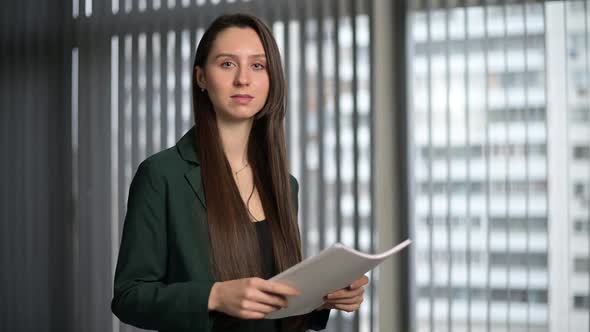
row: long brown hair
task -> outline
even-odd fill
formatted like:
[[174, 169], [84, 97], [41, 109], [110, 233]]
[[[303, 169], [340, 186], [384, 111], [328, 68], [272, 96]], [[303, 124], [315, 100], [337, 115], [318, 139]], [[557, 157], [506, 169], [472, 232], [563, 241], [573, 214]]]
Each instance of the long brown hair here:
[[[205, 68], [209, 53], [217, 35], [222, 31], [230, 27], [251, 28], [258, 34], [266, 54], [269, 79], [269, 91], [266, 103], [254, 119], [248, 142], [248, 161], [252, 168], [255, 186], [260, 194], [262, 205], [270, 227], [276, 269], [280, 272], [301, 261], [301, 251], [299, 233], [288, 171], [284, 126], [283, 122], [286, 110], [286, 85], [278, 48], [270, 30], [262, 21], [253, 16], [245, 14], [222, 15], [214, 20], [202, 37], [195, 55], [194, 67]], [[197, 152], [200, 161], [203, 185], [206, 199], [212, 264], [215, 278], [220, 281], [257, 276], [262, 276], [260, 249], [254, 227], [234, 181], [229, 163], [224, 153], [217, 126], [215, 112], [206, 91], [201, 91], [197, 83], [196, 76], [193, 71], [192, 89], [193, 93], [193, 108], [196, 127]]]

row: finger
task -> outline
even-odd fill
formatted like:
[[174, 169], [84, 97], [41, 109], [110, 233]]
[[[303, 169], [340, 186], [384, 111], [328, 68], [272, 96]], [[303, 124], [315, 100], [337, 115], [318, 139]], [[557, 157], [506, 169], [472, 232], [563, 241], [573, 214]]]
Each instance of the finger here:
[[368, 277], [363, 275], [362, 277], [356, 280], [350, 285], [350, 289], [356, 289], [368, 284], [369, 280], [369, 278]]
[[339, 305], [335, 305], [335, 308], [339, 310], [342, 310], [348, 312], [352, 312], [358, 310], [360, 306], [359, 304], [349, 305], [341, 304], [337, 304]]
[[329, 294], [328, 294], [331, 298], [348, 297], [359, 295], [360, 294], [365, 292], [364, 287], [357, 288], [355, 289], [351, 289], [347, 287], [348, 288], [343, 288]]
[[241, 308], [242, 311], [257, 312], [264, 314], [268, 314], [269, 313], [277, 310], [280, 309], [280, 308], [269, 305], [262, 303], [247, 300], [242, 303]]
[[247, 294], [247, 298], [256, 302], [262, 303], [274, 306], [278, 308], [283, 308], [288, 306], [288, 302], [283, 296], [279, 295], [275, 295], [271, 293], [266, 293], [257, 289], [253, 289], [252, 293]]
[[349, 298], [358, 296], [364, 293], [365, 292], [364, 288], [357, 288], [359, 289], [350, 290], [342, 289], [327, 295], [326, 299], [330, 300], [334, 299]]
[[353, 312], [359, 309], [359, 305], [335, 305], [336, 309], [348, 312]]
[[258, 289], [268, 293], [271, 293], [286, 296], [294, 296], [299, 295], [299, 291], [295, 288], [282, 283], [269, 281], [260, 279], [256, 285]]
[[242, 310], [238, 312], [236, 316], [239, 318], [244, 319], [254, 320], [255, 319], [261, 319], [265, 317], [265, 314], [260, 312], [250, 311], [246, 310]]
[[328, 300], [327, 304], [328, 303], [336, 305], [337, 304], [360, 304], [363, 300], [363, 296], [361, 295], [362, 296], [358, 296], [350, 298], [345, 298], [332, 300]]

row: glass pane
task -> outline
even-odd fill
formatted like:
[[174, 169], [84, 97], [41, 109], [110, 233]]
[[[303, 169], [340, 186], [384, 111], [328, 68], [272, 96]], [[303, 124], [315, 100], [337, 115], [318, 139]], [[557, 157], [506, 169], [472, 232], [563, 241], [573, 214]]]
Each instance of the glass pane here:
[[[546, 4], [517, 2], [502, 3], [492, 2], [467, 7], [445, 6], [436, 1], [428, 1], [410, 12], [412, 25], [410, 35], [414, 55], [411, 60], [413, 139], [415, 173], [413, 181], [416, 197], [414, 226], [417, 249], [415, 261], [416, 275], [416, 325], [419, 331], [584, 331], [589, 330], [590, 247], [590, 60], [589, 5], [587, 1], [550, 2]], [[552, 84], [545, 77], [561, 81], [562, 74], [563, 84]]]
[[413, 139], [415, 173], [413, 181], [416, 197], [414, 226], [416, 243], [416, 325], [419, 331], [526, 331], [546, 331], [548, 326], [547, 265], [547, 190], [544, 79], [544, 47], [543, 12], [538, 4], [511, 4], [504, 6], [497, 5], [423, 9], [411, 12], [411, 43], [415, 53], [411, 59]]

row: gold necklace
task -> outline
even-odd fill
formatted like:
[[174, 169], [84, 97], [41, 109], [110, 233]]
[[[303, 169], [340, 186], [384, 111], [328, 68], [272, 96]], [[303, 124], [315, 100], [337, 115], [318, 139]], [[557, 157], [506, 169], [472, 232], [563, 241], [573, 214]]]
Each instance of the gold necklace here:
[[[246, 209], [249, 215], [253, 220], [258, 221], [251, 212], [250, 209], [249, 204], [253, 194], [255, 190], [255, 186], [253, 184], [252, 190], [247, 200], [246, 205]], [[242, 168], [237, 171], [232, 171], [235, 175], [238, 188], [238, 191], [240, 191], [239, 180], [238, 176], [237, 178], [238, 173], [239, 173], [245, 169], [249, 166], [249, 163], [246, 163]]]
[[249, 163], [246, 163], [242, 168], [237, 171], [233, 171], [233, 168], [232, 171], [234, 174], [236, 182], [238, 189], [239, 192], [240, 190], [240, 184], [238, 176], [238, 173], [242, 172], [245, 169], [249, 166]]
[[239, 173], [245, 169], [249, 166], [249, 163], [246, 163], [242, 168], [237, 171], [233, 171], [233, 170], [231, 171], [235, 174], [236, 178], [238, 174]]

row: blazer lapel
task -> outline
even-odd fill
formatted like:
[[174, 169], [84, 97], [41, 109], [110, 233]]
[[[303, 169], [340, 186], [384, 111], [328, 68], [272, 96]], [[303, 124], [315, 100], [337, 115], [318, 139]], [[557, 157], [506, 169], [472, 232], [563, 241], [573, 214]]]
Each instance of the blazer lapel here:
[[196, 154], [194, 126], [175, 144], [179, 153], [183, 159], [193, 165], [189, 171], [184, 174], [192, 189], [199, 199], [204, 208], [206, 208], [205, 196], [204, 193], [201, 179], [200, 164]]
[[202, 185], [201, 178], [200, 165], [188, 171], [185, 175], [184, 175], [193, 190], [199, 199], [204, 208], [206, 209], [206, 204], [205, 197]]

